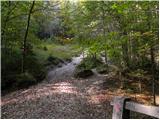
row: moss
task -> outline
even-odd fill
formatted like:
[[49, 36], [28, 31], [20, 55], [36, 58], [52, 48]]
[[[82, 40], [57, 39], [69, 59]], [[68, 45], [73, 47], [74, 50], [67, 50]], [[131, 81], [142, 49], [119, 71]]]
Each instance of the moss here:
[[[40, 47], [35, 47], [34, 50], [35, 53], [37, 58], [41, 63], [45, 63], [49, 56], [53, 56], [63, 60], [71, 59], [74, 55], [75, 56], [81, 52], [79, 47], [76, 46], [78, 45], [72, 44], [67, 45], [63, 45], [52, 43], [44, 42], [40, 45], [38, 46]], [[47, 49], [48, 50], [44, 50], [44, 45]]]
[[85, 57], [77, 67], [77, 69], [86, 69], [87, 70], [95, 68], [103, 64], [100, 59], [95, 59], [88, 57], [86, 59]]
[[93, 73], [91, 69], [95, 68], [99, 66], [102, 66], [103, 64], [100, 59], [96, 59], [89, 57], [85, 58], [81, 61], [81, 62], [76, 68], [75, 73], [75, 77], [80, 77], [85, 78], [89, 76], [93, 75]]

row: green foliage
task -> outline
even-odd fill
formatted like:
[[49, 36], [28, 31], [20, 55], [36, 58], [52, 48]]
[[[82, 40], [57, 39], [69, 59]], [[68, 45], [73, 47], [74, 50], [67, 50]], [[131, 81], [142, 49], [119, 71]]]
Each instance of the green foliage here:
[[[50, 42], [46, 41], [48, 42], [43, 42], [39, 45], [33, 48], [33, 52], [36, 54], [36, 58], [43, 64], [45, 63], [49, 56], [53, 56], [58, 58], [61, 59], [66, 60], [71, 58], [76, 55], [80, 53], [80, 47], [75, 44], [72, 44], [62, 45], [52, 42]], [[47, 51], [44, 51], [44, 45], [47, 49]]]
[[34, 84], [37, 82], [35, 78], [30, 74], [26, 72], [27, 73], [23, 73], [19, 75], [17, 75], [16, 79], [16, 83], [15, 83], [18, 88], [24, 88]]
[[46, 46], [43, 48], [45, 52], [46, 51], [48, 50]]
[[95, 68], [98, 66], [102, 65], [103, 63], [102, 64], [101, 60], [92, 58], [90, 57], [86, 57], [88, 58], [84, 58], [82, 62], [76, 67], [79, 69], [84, 69], [82, 70], [86, 69], [87, 70]]
[[[5, 57], [6, 61], [2, 61], [2, 90], [11, 89], [16, 89], [20, 87], [23, 88], [41, 81], [45, 78], [46, 74], [46, 70], [47, 71], [44, 65], [39, 63], [39, 62], [36, 58], [34, 54], [33, 54], [31, 50], [26, 57], [26, 62], [25, 60], [26, 65], [25, 67], [26, 71], [29, 71], [26, 73], [21, 73], [21, 64], [18, 63], [21, 63], [21, 58], [20, 60], [21, 53], [20, 53], [16, 50], [15, 49], [12, 56], [8, 55], [2, 55], [3, 59], [4, 59]], [[29, 77], [26, 79], [25, 80], [25, 75]], [[33, 77], [33, 81], [32, 79]]]
[[[28, 15], [32, 1], [25, 2], [17, 1], [2, 1], [1, 4], [1, 25], [2, 32], [1, 36], [2, 44], [2, 85], [4, 89], [9, 84], [13, 85], [16, 80], [16, 76], [21, 74], [22, 64], [22, 53], [26, 52], [25, 55], [25, 70], [38, 81], [44, 79], [46, 72], [46, 63], [53, 64], [58, 64], [58, 59], [67, 60], [80, 53], [80, 49], [88, 52], [88, 57], [84, 59], [78, 67], [82, 69], [91, 69], [100, 66], [99, 69], [107, 68], [102, 65], [101, 60], [97, 59], [101, 53], [106, 52], [106, 57], [115, 65], [119, 67], [119, 69], [123, 69], [127, 68], [133, 70], [140, 69], [149, 71], [150, 67], [154, 65], [156, 71], [155, 55], [158, 51], [157, 47], [159, 42], [158, 35], [158, 6], [158, 1], [140, 1], [142, 2], [132, 1], [79, 1], [75, 2], [67, 1], [51, 1], [53, 2], [36, 1], [34, 8], [31, 14], [30, 25], [26, 42], [26, 50], [23, 50], [25, 33], [27, 24]], [[153, 59], [150, 58], [153, 54]], [[109, 64], [106, 60], [107, 64]]]

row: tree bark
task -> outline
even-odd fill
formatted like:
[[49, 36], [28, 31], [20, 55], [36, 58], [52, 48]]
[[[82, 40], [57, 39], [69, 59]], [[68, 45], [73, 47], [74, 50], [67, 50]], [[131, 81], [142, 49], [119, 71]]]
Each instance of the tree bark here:
[[[153, 104], [156, 105], [156, 99], [155, 95], [156, 97], [155, 90], [155, 61], [154, 52], [153, 45], [154, 47], [154, 43], [155, 42], [151, 43], [150, 48], [150, 54], [152, 66], [151, 66], [152, 80], [153, 78], [152, 83], [152, 90], [153, 100]], [[151, 21], [150, 21], [152, 18], [151, 19], [152, 15], [149, 5], [148, 7], [148, 11], [149, 11], [147, 15], [148, 15], [147, 18], [148, 16], [147, 20], [148, 18], [148, 30], [151, 31], [152, 30], [151, 25]]]
[[155, 92], [155, 72], [154, 74], [155, 70], [155, 61], [154, 63], [155, 60], [154, 55], [154, 51], [152, 45], [150, 48], [151, 61], [152, 65], [151, 72], [152, 70], [152, 77], [153, 75], [152, 80], [153, 78], [152, 84], [152, 88], [153, 100], [153, 104], [156, 105], [156, 100], [155, 95], [156, 97]]
[[[103, 31], [103, 36], [105, 40], [105, 44], [107, 44], [107, 42], [105, 38], [106, 31], [105, 30], [105, 12], [103, 6], [102, 6], [101, 10], [102, 8], [102, 23], [103, 27], [102, 25]], [[104, 51], [105, 53], [105, 61], [107, 65], [107, 49], [106, 47]], [[101, 2], [104, 4], [104, 1]]]
[[30, 9], [28, 14], [28, 18], [27, 23], [26, 30], [23, 42], [23, 46], [22, 50], [23, 48], [22, 55], [22, 73], [26, 72], [25, 71], [25, 62], [26, 54], [27, 42], [27, 38], [30, 24], [30, 20], [31, 14], [35, 4], [35, 1], [33, 1]]

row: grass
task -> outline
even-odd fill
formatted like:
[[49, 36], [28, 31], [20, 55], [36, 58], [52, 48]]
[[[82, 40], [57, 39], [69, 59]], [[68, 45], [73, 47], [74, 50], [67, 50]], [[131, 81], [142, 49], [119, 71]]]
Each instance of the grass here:
[[[19, 87], [25, 88], [33, 84], [35, 84], [39, 82], [45, 78], [47, 71], [46, 64], [48, 61], [46, 60], [50, 57], [56, 57], [63, 60], [71, 59], [74, 56], [79, 54], [80, 53], [80, 49], [77, 45], [73, 44], [62, 45], [49, 42], [40, 42], [42, 43], [37, 45], [37, 44], [33, 46], [33, 53], [36, 55], [30, 55], [28, 54], [26, 58], [27, 62], [26, 63], [26, 69], [28, 74], [20, 74], [21, 72], [21, 59], [22, 55], [20, 50], [19, 50], [17, 46], [14, 50], [14, 54], [5, 61], [7, 64], [7, 69], [5, 69], [5, 73], [4, 72], [1, 74], [3, 74], [2, 83], [3, 94], [19, 89]], [[4, 63], [2, 67], [3, 68], [3, 72], [4, 70]], [[9, 73], [6, 75], [4, 74], [7, 73]]]
[[33, 49], [35, 54], [36, 54], [37, 58], [41, 61], [39, 62], [43, 62], [50, 56], [52, 56], [57, 57], [63, 60], [71, 59], [72, 57], [77, 55], [80, 54], [80, 49], [77, 45], [73, 44], [62, 45], [53, 43], [43, 42], [43, 43]]

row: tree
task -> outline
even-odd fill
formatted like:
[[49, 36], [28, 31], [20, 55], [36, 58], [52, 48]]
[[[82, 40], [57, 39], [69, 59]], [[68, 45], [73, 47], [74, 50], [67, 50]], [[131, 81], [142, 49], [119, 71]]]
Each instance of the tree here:
[[29, 29], [30, 23], [30, 19], [32, 11], [34, 7], [35, 1], [33, 1], [28, 14], [28, 18], [27, 22], [26, 31], [24, 36], [23, 45], [23, 51], [22, 64], [22, 73], [25, 72], [25, 59], [27, 51], [27, 37]]

